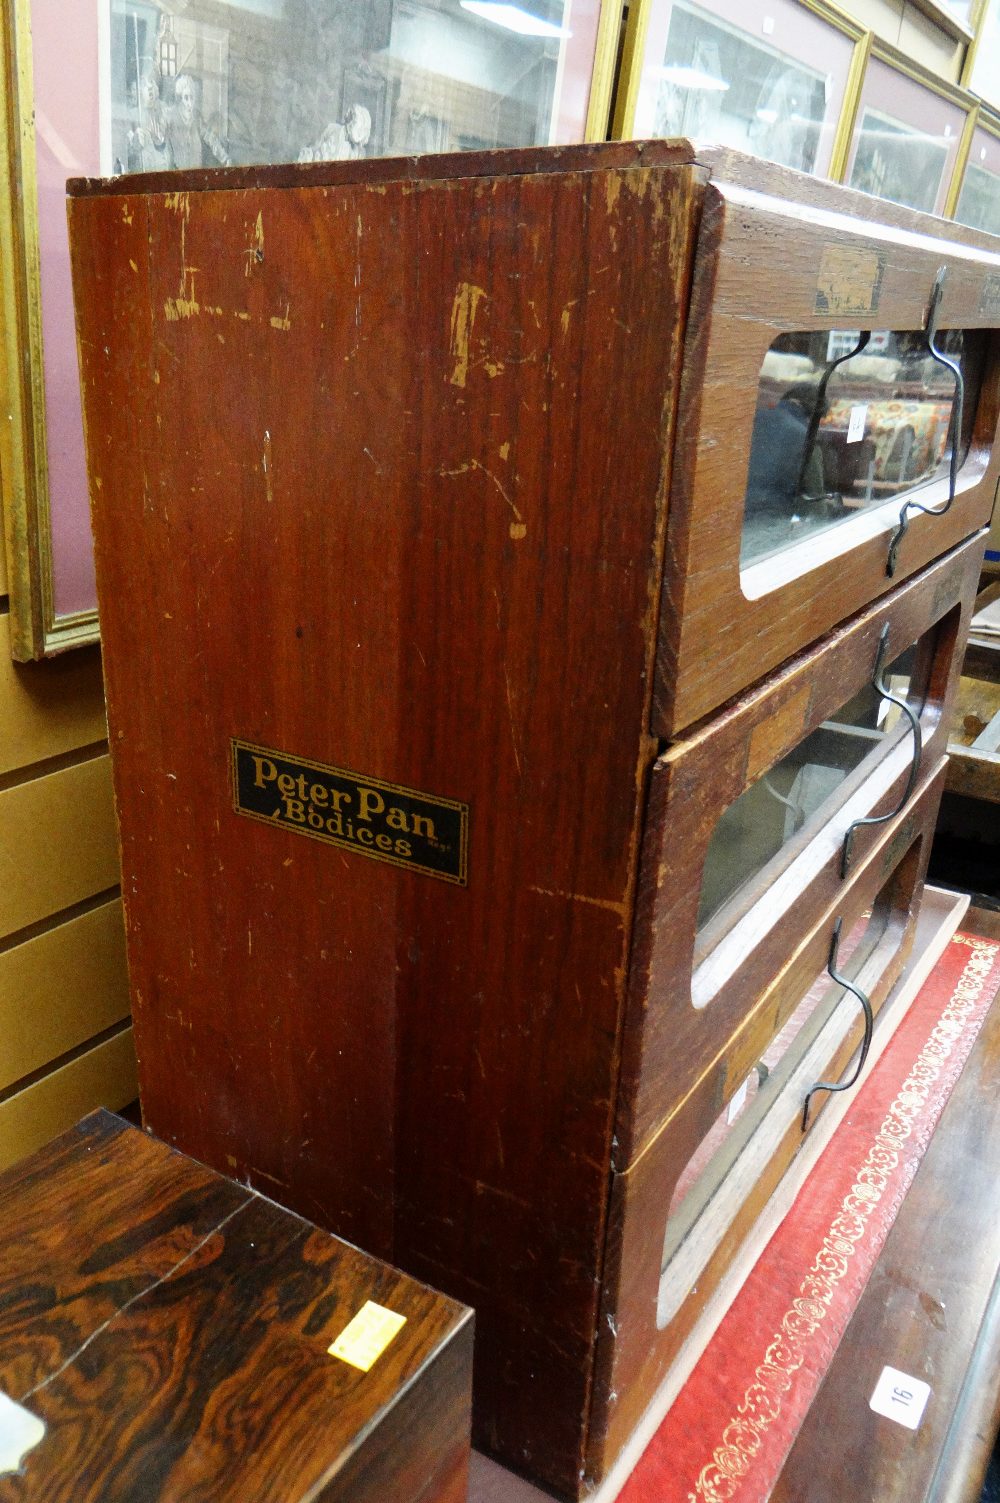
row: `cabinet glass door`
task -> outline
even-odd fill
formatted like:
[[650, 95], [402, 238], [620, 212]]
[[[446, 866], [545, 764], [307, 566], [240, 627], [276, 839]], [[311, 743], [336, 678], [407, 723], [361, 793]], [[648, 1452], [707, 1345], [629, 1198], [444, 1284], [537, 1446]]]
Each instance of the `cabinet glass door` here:
[[[733, 915], [728, 906], [742, 893], [753, 896], [755, 881], [764, 886], [768, 872], [783, 854], [789, 858], [829, 816], [846, 792], [870, 771], [909, 724], [901, 709], [868, 683], [753, 783], [720, 815], [710, 840], [704, 865], [698, 914], [696, 962], [718, 937], [719, 923]], [[935, 632], [931, 633], [896, 657], [883, 676], [884, 685], [918, 715], [923, 706]]]
[[[741, 567], [756, 563], [889, 500], [900, 499], [949, 472], [956, 385], [954, 373], [931, 356], [924, 333], [917, 331], [861, 331], [857, 329], [792, 333], [780, 336], [766, 353], [760, 373], [744, 506]], [[939, 334], [939, 347], [960, 366], [967, 397], [963, 405], [960, 461], [968, 450], [985, 350], [985, 334], [955, 330]]]

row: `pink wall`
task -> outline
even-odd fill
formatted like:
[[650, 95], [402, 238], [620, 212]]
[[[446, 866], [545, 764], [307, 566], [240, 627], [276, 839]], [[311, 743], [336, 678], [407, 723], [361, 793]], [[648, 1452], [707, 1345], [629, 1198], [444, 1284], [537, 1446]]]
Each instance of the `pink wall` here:
[[96, 602], [73, 315], [65, 205], [65, 182], [72, 175], [95, 175], [99, 170], [99, 120], [97, 0], [32, 0], [32, 18], [44, 359], [55, 608], [57, 616], [93, 608]]

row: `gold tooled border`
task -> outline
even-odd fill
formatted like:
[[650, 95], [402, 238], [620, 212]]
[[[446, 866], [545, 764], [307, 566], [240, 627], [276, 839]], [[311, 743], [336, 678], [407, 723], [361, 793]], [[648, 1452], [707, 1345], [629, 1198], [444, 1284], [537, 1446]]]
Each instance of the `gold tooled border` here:
[[930, 1036], [888, 1110], [852, 1186], [831, 1223], [794, 1300], [784, 1314], [748, 1386], [689, 1496], [689, 1503], [727, 1503], [751, 1467], [766, 1432], [777, 1422], [795, 1373], [804, 1365], [809, 1342], [828, 1314], [836, 1288], [848, 1272], [850, 1260], [884, 1194], [934, 1082], [941, 1077], [976, 1008], [995, 963], [1000, 944], [957, 933], [951, 942], [971, 946], [972, 952]]

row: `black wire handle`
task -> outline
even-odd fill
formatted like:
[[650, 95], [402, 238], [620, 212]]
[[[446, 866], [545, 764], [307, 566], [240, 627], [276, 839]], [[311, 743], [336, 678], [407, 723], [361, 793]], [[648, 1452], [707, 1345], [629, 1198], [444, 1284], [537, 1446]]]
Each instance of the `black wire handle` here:
[[909, 524], [909, 513], [916, 510], [926, 515], [943, 515], [951, 508], [956, 496], [960, 449], [963, 426], [964, 396], [964, 379], [960, 365], [937, 348], [938, 321], [948, 267], [942, 265], [936, 274], [926, 324], [926, 346], [934, 360], [948, 369], [954, 377], [955, 390], [949, 427], [951, 443], [949, 470], [949, 495], [944, 505], [936, 508], [926, 506], [914, 499], [904, 502], [900, 512], [898, 526], [891, 539], [887, 556], [886, 573], [891, 579], [895, 573], [898, 550]]
[[826, 410], [826, 390], [831, 377], [837, 367], [861, 353], [867, 347], [872, 335], [872, 330], [863, 330], [855, 347], [827, 364], [818, 386], [803, 447], [803, 456], [796, 489], [796, 494], [804, 501], [824, 499], [820, 497], [811, 497], [804, 494], [805, 477], [817, 438], [820, 425]]
[[873, 1031], [873, 1010], [869, 998], [857, 985], [837, 972], [837, 967], [842, 920], [838, 918], [833, 931], [827, 970], [832, 980], [852, 994], [860, 1003], [864, 1012], [865, 1025], [860, 1054], [854, 1071], [849, 1079], [838, 1083], [828, 1082], [817, 1082], [807, 1094], [802, 1117], [802, 1132], [806, 1131], [809, 1124], [809, 1111], [812, 1098], [818, 1091], [837, 1092], [848, 1090], [856, 1084], [864, 1067], [871, 1044]]
[[893, 694], [884, 683], [883, 674], [888, 647], [890, 625], [886, 622], [881, 632], [875, 666], [871, 683], [879, 695], [902, 711], [908, 720], [913, 740], [912, 758], [906, 784], [899, 801], [895, 808], [879, 816], [871, 816], [854, 820], [845, 833], [841, 862], [841, 878], [847, 877], [851, 863], [854, 832], [860, 827], [882, 824], [894, 819], [906, 807], [916, 783], [922, 752], [922, 734], [918, 715], [906, 700]]

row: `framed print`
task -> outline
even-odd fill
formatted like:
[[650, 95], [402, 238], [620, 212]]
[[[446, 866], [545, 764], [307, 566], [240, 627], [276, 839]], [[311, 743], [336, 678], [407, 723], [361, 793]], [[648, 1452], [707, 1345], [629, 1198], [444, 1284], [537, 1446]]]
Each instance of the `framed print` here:
[[607, 118], [617, 5], [600, 0], [338, 0], [110, 0], [101, 0], [107, 15], [107, 69], [101, 105], [103, 171], [108, 174], [201, 166], [309, 161], [570, 142], [602, 134]]
[[975, 41], [969, 51], [962, 81], [964, 85], [988, 104], [1000, 108], [1000, 9], [995, 2], [984, 5], [980, 14]]
[[822, 176], [836, 175], [840, 124], [863, 34], [861, 28], [817, 4], [803, 5], [794, 0], [641, 0], [631, 6], [616, 113], [615, 134], [622, 137], [683, 136], [736, 148], [784, 165]]
[[98, 171], [98, 86], [97, 15], [88, 5], [62, 6], [58, 0], [12, 0], [3, 6], [0, 36], [5, 108], [0, 113], [0, 294], [3, 300], [3, 332], [0, 377], [7, 417], [0, 443], [0, 467], [9, 581], [12, 652], [23, 661], [96, 640], [97, 616], [64, 199], [66, 177]]
[[929, 213], [944, 214], [970, 111], [957, 90], [922, 77], [913, 69], [881, 55], [873, 55], [867, 68], [859, 102], [855, 132], [847, 166], [846, 182], [851, 186], [879, 197]]
[[981, 117], [973, 136], [953, 217], [959, 222], [1000, 236], [1000, 120], [988, 122]]
[[618, 0], [268, 0], [5, 0], [0, 40], [6, 104], [0, 122], [0, 272], [4, 312], [0, 379], [11, 420], [3, 429], [0, 448], [14, 656], [27, 660], [95, 640], [98, 630], [64, 200], [66, 178], [153, 170], [306, 161], [576, 142], [606, 136], [621, 9]]

